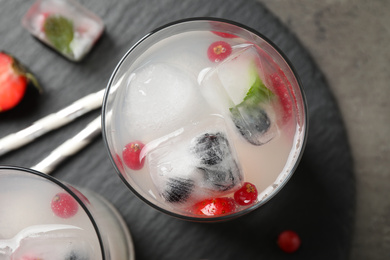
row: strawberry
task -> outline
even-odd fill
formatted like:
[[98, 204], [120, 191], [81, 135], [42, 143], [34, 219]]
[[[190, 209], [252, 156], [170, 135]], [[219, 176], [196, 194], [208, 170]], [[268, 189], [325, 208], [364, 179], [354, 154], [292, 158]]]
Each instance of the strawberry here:
[[209, 47], [207, 51], [207, 54], [210, 61], [218, 63], [225, 59], [231, 54], [232, 50], [232, 49], [231, 45], [223, 41], [215, 41], [217, 42], [213, 42]]
[[234, 198], [236, 202], [240, 205], [244, 205], [243, 206], [252, 204], [253, 203], [257, 200], [258, 192], [255, 186], [255, 185], [252, 184], [248, 182], [245, 182], [241, 188], [234, 193]]
[[299, 235], [294, 231], [290, 230], [286, 230], [281, 233], [280, 234], [278, 237], [277, 243], [281, 250], [282, 250], [287, 253], [292, 253], [298, 250], [301, 244], [301, 241]]
[[40, 92], [41, 89], [36, 78], [16, 59], [10, 55], [0, 50], [0, 112], [2, 112], [14, 108], [21, 101], [24, 96], [26, 92], [27, 85], [31, 82]]
[[64, 218], [69, 218], [73, 216], [77, 213], [78, 209], [78, 204], [74, 198], [70, 195], [66, 193], [61, 192], [61, 193], [56, 194], [53, 198], [51, 202], [51, 208], [54, 214], [59, 217]]
[[133, 170], [138, 170], [142, 168], [144, 164], [144, 158], [140, 158], [140, 154], [142, 149], [145, 145], [139, 141], [135, 141], [128, 144], [127, 144], [123, 150], [122, 155], [124, 162], [126, 166]]
[[231, 198], [224, 197], [222, 198], [207, 199], [197, 203], [193, 206], [193, 211], [196, 215], [215, 216], [227, 214], [235, 211], [236, 207], [236, 206], [233, 199]]

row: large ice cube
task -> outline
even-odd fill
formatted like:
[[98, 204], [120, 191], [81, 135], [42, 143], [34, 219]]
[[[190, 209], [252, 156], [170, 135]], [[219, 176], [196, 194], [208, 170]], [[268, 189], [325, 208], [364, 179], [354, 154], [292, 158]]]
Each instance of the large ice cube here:
[[94, 238], [89, 236], [80, 228], [69, 225], [63, 225], [52, 224], [48, 225], [39, 225], [29, 227], [19, 232], [14, 238], [7, 240], [0, 240], [0, 259], [50, 259], [54, 260], [73, 259], [99, 259], [99, 254], [95, 247], [99, 245], [95, 245], [91, 242]]
[[26, 13], [22, 20], [22, 25], [34, 36], [67, 58], [73, 61], [79, 61], [89, 52], [102, 33], [104, 29], [103, 21], [96, 15], [84, 7], [75, 0], [37, 0]]
[[131, 134], [134, 138], [149, 139], [154, 139], [161, 135], [165, 135], [176, 130], [201, 114], [207, 105], [202, 105], [203, 99], [199, 93], [195, 77], [187, 73], [183, 70], [170, 64], [158, 62], [151, 62], [132, 73], [128, 78], [128, 87], [125, 94], [126, 98], [123, 107], [119, 108], [122, 117], [127, 119], [123, 123], [125, 127], [126, 134]]
[[147, 144], [144, 148], [147, 160], [147, 165], [153, 181], [157, 189], [163, 198], [169, 202], [183, 204], [190, 201], [194, 202], [212, 196], [225, 194], [241, 184], [242, 174], [238, 162], [233, 144], [229, 139], [227, 134], [228, 130], [223, 119], [216, 116], [210, 116], [200, 123], [196, 125], [187, 125], [168, 135], [155, 140]]
[[234, 123], [239, 133], [250, 143], [256, 145], [261, 145], [266, 143], [273, 139], [278, 133], [278, 129], [276, 123], [276, 116], [273, 110], [271, 101], [275, 98], [273, 93], [265, 86], [261, 79], [263, 75], [260, 57], [255, 46], [251, 44], [241, 44], [233, 47], [233, 53], [226, 59], [212, 68], [207, 68], [202, 71], [198, 77], [198, 81], [203, 95], [210, 105], [217, 109]]

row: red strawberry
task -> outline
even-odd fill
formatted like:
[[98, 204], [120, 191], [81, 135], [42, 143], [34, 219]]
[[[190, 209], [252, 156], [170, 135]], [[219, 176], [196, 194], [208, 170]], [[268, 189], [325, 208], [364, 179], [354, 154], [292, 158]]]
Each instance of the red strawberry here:
[[283, 231], [279, 236], [277, 241], [278, 245], [281, 249], [282, 250], [287, 253], [292, 253], [298, 250], [301, 244], [301, 241], [299, 236], [295, 231], [289, 230], [285, 230], [287, 231]]
[[39, 91], [40, 89], [39, 84], [34, 76], [25, 69], [23, 65], [14, 58], [8, 54], [4, 52], [0, 51], [0, 112], [2, 112], [11, 109], [17, 105], [21, 101], [25, 94], [28, 83], [32, 83]]
[[236, 207], [233, 199], [231, 198], [217, 198], [213, 199], [207, 199], [203, 201], [196, 203], [193, 207], [193, 212], [198, 215], [214, 216], [223, 215], [229, 213], [234, 212]]
[[249, 205], [251, 204], [257, 200], [258, 192], [255, 186], [255, 185], [252, 184], [248, 182], [245, 182], [241, 188], [234, 193], [234, 198], [236, 202], [240, 205]]
[[70, 195], [67, 193], [57, 193], [53, 198], [51, 203], [51, 207], [54, 214], [62, 218], [69, 218], [73, 216], [77, 213], [78, 209], [78, 204], [76, 200]]
[[232, 47], [227, 43], [223, 41], [216, 41], [218, 42], [213, 42], [209, 47], [207, 51], [207, 54], [210, 61], [215, 62], [220, 62], [225, 59], [230, 55], [232, 51]]
[[216, 31], [212, 31], [213, 34], [214, 32], [214, 34], [219, 36], [223, 38], [237, 38], [239, 37], [233, 34], [227, 33]]
[[127, 144], [123, 150], [122, 156], [125, 164], [126, 164], [126, 166], [133, 170], [138, 170], [142, 168], [144, 164], [144, 158], [140, 158], [140, 154], [142, 149], [144, 146], [143, 142], [136, 141], [128, 144]]

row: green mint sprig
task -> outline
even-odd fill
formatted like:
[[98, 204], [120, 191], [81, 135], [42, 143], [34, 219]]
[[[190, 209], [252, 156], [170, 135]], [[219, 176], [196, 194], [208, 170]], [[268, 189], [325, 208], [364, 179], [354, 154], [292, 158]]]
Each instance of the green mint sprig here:
[[243, 100], [241, 103], [232, 108], [229, 109], [231, 110], [235, 108], [235, 107], [244, 106], [256, 106], [260, 103], [266, 102], [273, 98], [275, 95], [271, 90], [267, 88], [261, 79], [256, 69], [256, 65], [253, 65], [253, 67], [250, 72], [253, 77], [254, 77], [254, 81]]

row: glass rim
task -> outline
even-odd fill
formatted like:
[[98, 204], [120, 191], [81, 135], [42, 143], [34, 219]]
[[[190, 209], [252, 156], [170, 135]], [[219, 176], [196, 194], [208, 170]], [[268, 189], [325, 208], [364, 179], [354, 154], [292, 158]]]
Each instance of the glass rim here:
[[96, 222], [93, 217], [93, 216], [87, 207], [77, 195], [68, 186], [52, 176], [43, 173], [33, 169], [19, 166], [7, 165], [0, 165], [0, 171], [6, 170], [17, 171], [35, 175], [41, 178], [43, 178], [53, 183], [63, 189], [76, 200], [78, 204], [82, 207], [87, 216], [90, 220], [91, 224], [92, 224], [97, 236], [101, 250], [102, 260], [106, 260], [105, 254], [105, 250], [103, 244], [103, 240]]
[[[210, 17], [193, 17], [191, 18], [180, 19], [161, 26], [147, 33], [134, 44], [130, 48], [122, 57], [114, 69], [107, 84], [104, 95], [102, 105], [102, 115], [101, 120], [103, 141], [109, 156], [109, 158], [114, 167], [116, 173], [129, 189], [139, 198], [148, 205], [161, 212], [168, 215], [180, 219], [195, 222], [218, 222], [230, 220], [247, 214], [257, 209], [265, 204], [278, 193], [279, 193], [293, 175], [297, 168], [304, 152], [307, 140], [308, 132], [308, 110], [306, 97], [301, 80], [295, 68], [284, 52], [268, 38], [256, 30], [238, 22], [222, 18]], [[196, 22], [211, 22], [209, 21], [224, 23], [242, 28], [259, 37], [276, 50], [276, 51], [286, 63], [291, 71], [296, 81], [302, 98], [304, 131], [301, 149], [293, 166], [286, 177], [274, 190], [274, 191], [261, 201], [249, 207], [237, 212], [227, 215], [219, 216], [197, 217], [184, 215], [172, 212], [153, 203], [144, 197], [134, 188], [130, 184], [122, 174], [118, 168], [112, 155], [110, 149], [107, 139], [107, 135], [105, 127], [107, 105], [111, 87], [114, 80], [118, 72], [122, 65], [136, 48], [140, 45], [147, 39], [152, 36], [167, 28], [185, 23]]]

